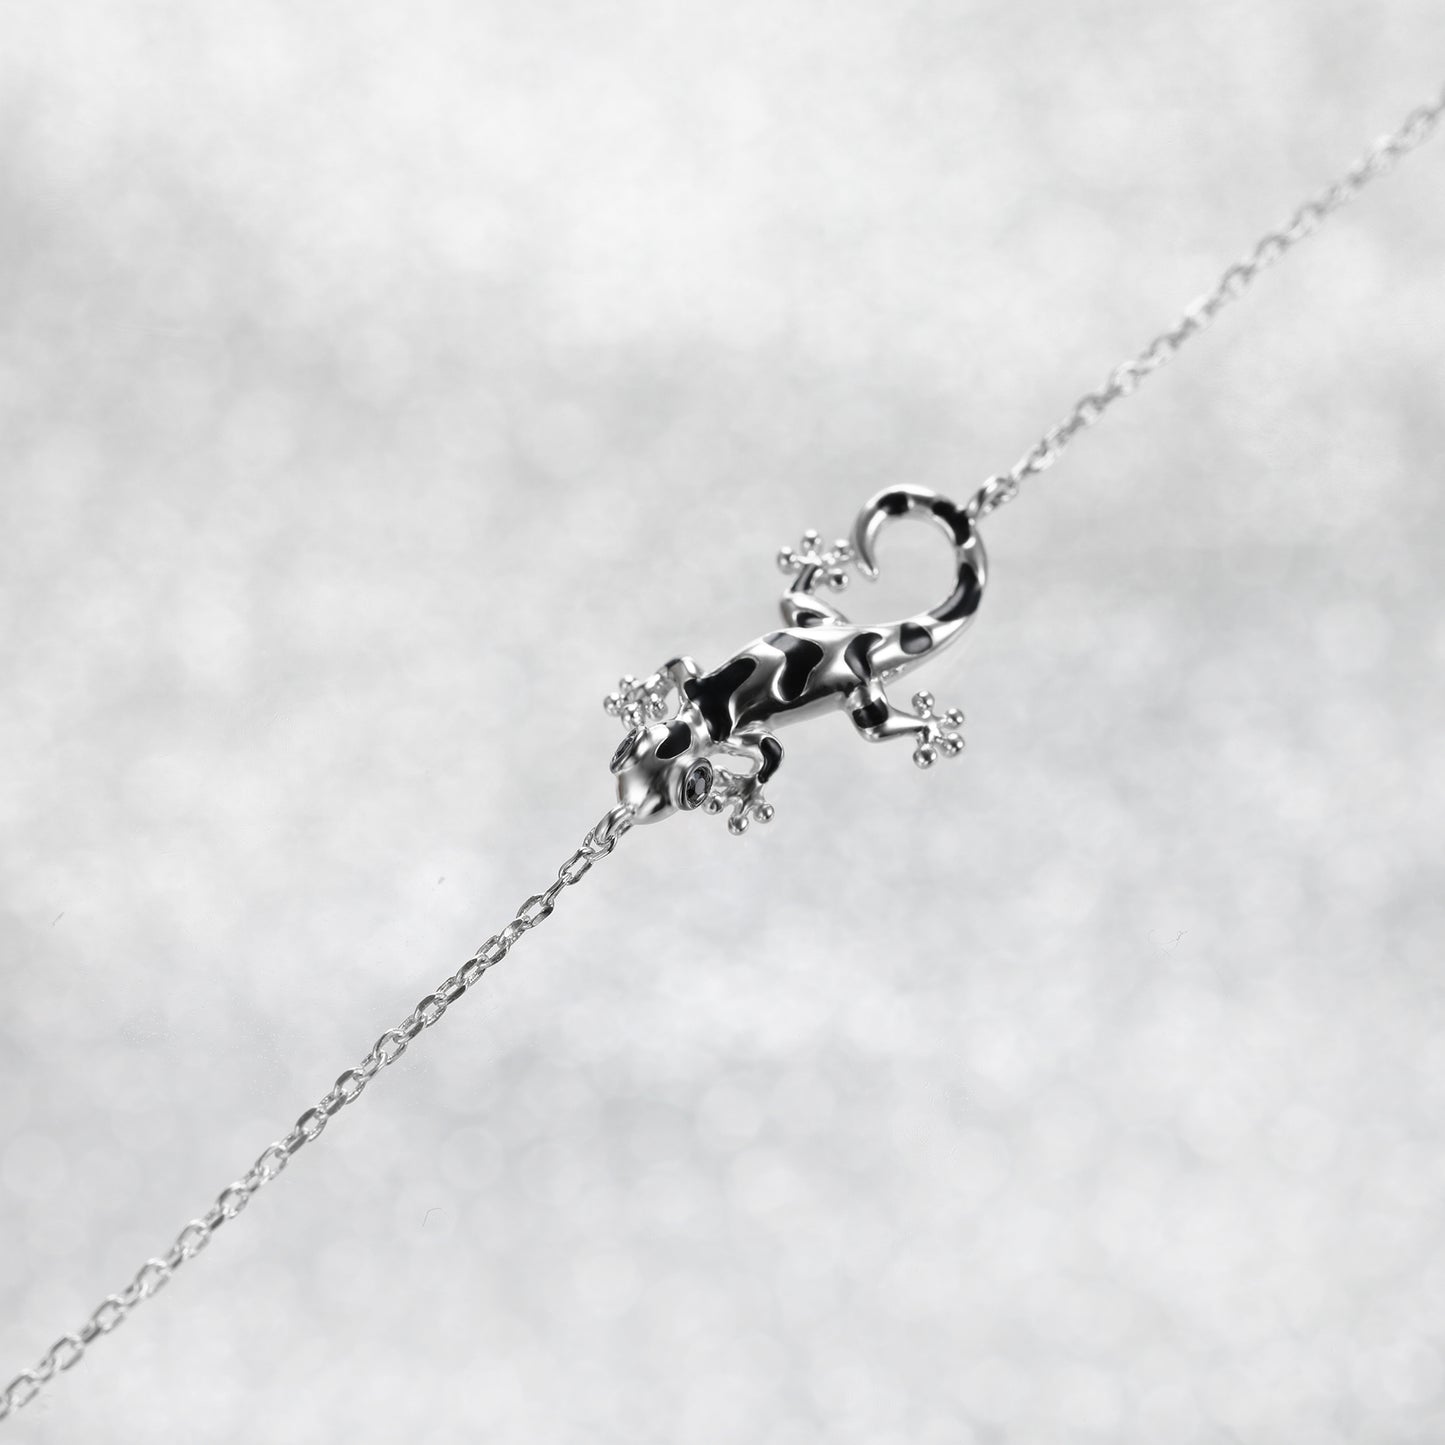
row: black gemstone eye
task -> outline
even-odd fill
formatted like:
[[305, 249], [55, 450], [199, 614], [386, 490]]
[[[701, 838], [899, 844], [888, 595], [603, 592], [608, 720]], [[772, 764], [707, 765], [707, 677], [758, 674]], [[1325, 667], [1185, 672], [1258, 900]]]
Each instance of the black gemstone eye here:
[[695, 809], [706, 799], [713, 782], [713, 771], [709, 763], [700, 760], [690, 768], [684, 781], [682, 792], [682, 807], [687, 810]]
[[636, 731], [628, 734], [622, 741], [614, 753], [609, 764], [609, 769], [613, 774], [620, 771], [630, 756], [637, 735]]

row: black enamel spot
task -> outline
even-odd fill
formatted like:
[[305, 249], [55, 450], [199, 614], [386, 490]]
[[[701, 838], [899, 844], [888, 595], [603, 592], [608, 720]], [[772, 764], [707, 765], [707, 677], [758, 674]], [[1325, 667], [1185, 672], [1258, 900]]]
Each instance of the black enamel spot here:
[[675, 720], [668, 724], [667, 736], [656, 750], [656, 756], [662, 759], [675, 758], [687, 750], [692, 740], [691, 730], [686, 723], [680, 720]]
[[682, 807], [686, 810], [696, 809], [705, 799], [711, 788], [713, 780], [713, 770], [706, 761], [698, 761], [688, 772], [684, 781], [681, 797]]
[[824, 656], [824, 649], [815, 642], [786, 633], [779, 633], [768, 639], [784, 656], [785, 662], [777, 683], [777, 694], [782, 702], [791, 703], [798, 701], [806, 692], [809, 679]]
[[967, 513], [947, 499], [939, 499], [934, 506], [935, 513], [948, 527], [956, 545], [961, 546], [969, 542], [973, 536], [973, 527]]
[[899, 516], [909, 511], [913, 503], [913, 498], [906, 492], [896, 490], [885, 493], [879, 500], [877, 504], [880, 511], [888, 516]]
[[716, 671], [688, 681], [684, 688], [687, 697], [698, 706], [710, 735], [714, 741], [720, 741], [732, 731], [730, 704], [736, 691], [754, 672], [758, 662], [751, 655], [738, 656]]
[[763, 760], [758, 776], [759, 785], [766, 783], [776, 771], [783, 758], [783, 748], [776, 738], [766, 734], [758, 741]]
[[858, 634], [847, 645], [844, 651], [844, 661], [855, 677], [862, 681], [867, 681], [873, 676], [869, 656], [872, 649], [881, 639], [880, 634], [865, 631]]
[[932, 635], [925, 626], [909, 621], [901, 624], [899, 642], [903, 652], [910, 655], [917, 655], [927, 652], [933, 645]]
[[970, 566], [966, 566], [959, 571], [957, 588], [949, 599], [933, 614], [940, 622], [949, 622], [970, 616], [977, 610], [981, 597], [981, 589], [976, 571]]
[[853, 710], [852, 715], [853, 720], [859, 727], [868, 728], [875, 727], [886, 721], [889, 715], [889, 706], [884, 700], [875, 700]]

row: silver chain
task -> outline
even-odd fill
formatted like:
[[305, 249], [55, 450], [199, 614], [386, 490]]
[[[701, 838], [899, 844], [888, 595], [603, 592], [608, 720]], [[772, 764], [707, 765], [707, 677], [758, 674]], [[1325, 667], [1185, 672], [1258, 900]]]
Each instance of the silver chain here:
[[1266, 233], [1248, 254], [1227, 268], [1211, 290], [1188, 305], [1175, 325], [1150, 341], [1138, 354], [1114, 367], [1101, 389], [1083, 394], [1070, 410], [1006, 471], [989, 477], [971, 499], [967, 507], [971, 517], [982, 518], [1017, 496], [1025, 479], [1049, 469], [1079, 432], [1093, 426], [1113, 404], [1132, 394], [1144, 379], [1168, 363], [1188, 340], [1208, 328], [1220, 311], [1243, 295], [1256, 278], [1375, 180], [1430, 137], [1445, 110], [1444, 90], [1436, 99], [1413, 110], [1396, 131], [1376, 141], [1366, 154], [1340, 178], [1299, 207], [1281, 228]]
[[[554, 883], [525, 900], [506, 927], [486, 940], [465, 964], [419, 1001], [403, 1022], [382, 1034], [357, 1065], [344, 1071], [321, 1099], [299, 1116], [289, 1133], [266, 1147], [242, 1176], [222, 1190], [205, 1213], [184, 1226], [166, 1254], [148, 1259], [119, 1293], [107, 1296], [77, 1331], [59, 1338], [32, 1368], [21, 1372], [0, 1391], [0, 1421], [33, 1400], [57, 1374], [73, 1367], [97, 1339], [112, 1332], [136, 1306], [159, 1291], [185, 1262], [201, 1252], [221, 1225], [236, 1217], [262, 1187], [274, 1180], [301, 1149], [319, 1137], [332, 1117], [357, 1099], [374, 1076], [399, 1058], [422, 1031], [436, 1023], [490, 968], [503, 959], [522, 936], [550, 916], [563, 889], [580, 881], [598, 860], [609, 855], [633, 823], [632, 810], [618, 806], [603, 817], [558, 871]], [[1243, 294], [1258, 275], [1431, 135], [1445, 110], [1444, 92], [1435, 100], [1412, 111], [1398, 130], [1380, 140], [1342, 177], [1299, 208], [1284, 226], [1265, 235], [1247, 256], [1227, 268], [1213, 288], [1186, 308], [1177, 325], [1155, 337], [1139, 354], [1114, 368], [1101, 390], [1087, 393], [1006, 472], [989, 477], [967, 505], [972, 517], [984, 517], [1016, 496], [1024, 479], [1048, 469], [1077, 434], [1095, 423], [1113, 403], [1131, 394], [1143, 379], [1167, 363], [1190, 338], [1207, 328], [1220, 311]]]
[[183, 1264], [203, 1250], [219, 1227], [238, 1215], [261, 1188], [275, 1179], [300, 1150], [319, 1137], [332, 1117], [359, 1097], [374, 1075], [397, 1060], [422, 1030], [434, 1024], [493, 966], [502, 960], [523, 935], [551, 916], [562, 889], [579, 882], [598, 860], [609, 855], [632, 824], [631, 810], [618, 806], [603, 817], [559, 869], [554, 883], [524, 901], [509, 924], [485, 941], [461, 968], [424, 997], [400, 1024], [382, 1034], [358, 1064], [342, 1072], [329, 1092], [301, 1114], [288, 1134], [267, 1146], [240, 1178], [223, 1189], [205, 1213], [185, 1225], [166, 1254], [147, 1260], [121, 1292], [107, 1296], [77, 1331], [61, 1336], [32, 1368], [21, 1372], [0, 1391], [0, 1421], [33, 1400], [54, 1376], [77, 1365], [92, 1342], [116, 1329], [137, 1305], [157, 1293]]

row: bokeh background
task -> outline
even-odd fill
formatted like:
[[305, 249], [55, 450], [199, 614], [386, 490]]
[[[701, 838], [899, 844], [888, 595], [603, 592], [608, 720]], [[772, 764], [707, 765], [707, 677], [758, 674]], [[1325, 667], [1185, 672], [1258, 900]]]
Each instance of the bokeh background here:
[[[810, 524], [835, 535], [884, 481], [972, 489], [1443, 79], [1445, 11], [1435, 0], [908, 4], [191, 4], [60, 0], [0, 11], [0, 459], [4, 684], [0, 697], [0, 1376], [22, 1368], [136, 1269], [551, 873], [609, 801], [604, 690], [682, 650], [712, 666], [773, 621], [776, 547]], [[971, 641], [919, 680], [969, 711], [967, 756], [930, 774], [826, 721], [790, 733], [773, 826], [738, 842], [701, 817], [637, 833], [168, 1289], [6, 1428], [16, 1442], [455, 1441], [925, 1445], [1073, 1442], [1427, 1442], [1445, 1433], [1445, 885], [1441, 862], [1445, 702], [1445, 146], [1436, 141], [1349, 209], [987, 527], [995, 578]], [[846, 597], [862, 620], [943, 594], [944, 552], [905, 527], [885, 542], [885, 584]]]

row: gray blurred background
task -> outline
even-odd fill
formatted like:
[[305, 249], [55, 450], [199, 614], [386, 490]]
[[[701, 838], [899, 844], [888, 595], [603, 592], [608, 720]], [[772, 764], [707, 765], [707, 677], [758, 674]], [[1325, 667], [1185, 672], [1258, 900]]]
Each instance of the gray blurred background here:
[[[1443, 79], [1445, 11], [1436, 0], [1069, 4], [248, 4], [61, 0], [0, 11], [0, 459], [5, 677], [0, 704], [0, 1377], [22, 1368], [129, 1276], [554, 870], [609, 800], [604, 690], [682, 650], [713, 666], [774, 619], [774, 549], [810, 524], [835, 535], [884, 481], [970, 490]], [[1445, 1432], [1445, 890], [1441, 861], [1445, 499], [1445, 145], [1438, 140], [1333, 223], [987, 528], [995, 578], [972, 640], [919, 679], [969, 712], [969, 754], [930, 773], [826, 720], [789, 733], [774, 825], [739, 842], [702, 817], [638, 833], [164, 1293], [7, 1427], [17, 1442], [745, 1442], [749, 1445], [1438, 1441]], [[861, 621], [943, 594], [946, 557], [924, 534], [887, 539], [884, 586], [845, 598]]]

